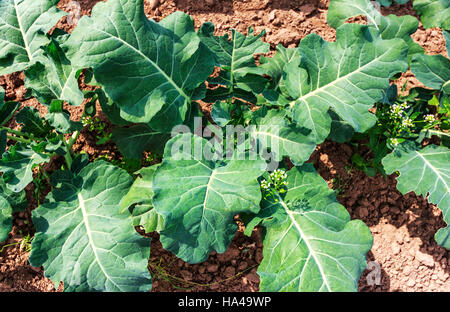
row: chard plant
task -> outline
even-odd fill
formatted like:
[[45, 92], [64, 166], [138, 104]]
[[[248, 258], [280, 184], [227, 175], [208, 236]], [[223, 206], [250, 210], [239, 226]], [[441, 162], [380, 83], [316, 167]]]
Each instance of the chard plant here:
[[[250, 28], [247, 35], [231, 30], [231, 36], [215, 36], [212, 23], [206, 23], [196, 31], [192, 17], [178, 11], [157, 22], [146, 18], [142, 0], [111, 0], [97, 3], [90, 16], [82, 17], [71, 34], [52, 28], [65, 13], [56, 9], [54, 0], [0, 0], [0, 75], [24, 70], [28, 95], [47, 107], [47, 113], [12, 102], [3, 102], [4, 92], [0, 92], [0, 173], [0, 241], [11, 231], [12, 213], [25, 207], [25, 187], [33, 181], [33, 169], [60, 158], [65, 164], [47, 178], [51, 191], [31, 215], [37, 233], [31, 243], [30, 265], [44, 267], [45, 274], [58, 286], [63, 281], [65, 291], [145, 291], [151, 289], [151, 277], [147, 268], [151, 241], [135, 232], [137, 225], [147, 233], [158, 231], [163, 247], [188, 263], [204, 262], [212, 252], [225, 253], [237, 230], [236, 214], [244, 221], [248, 236], [257, 225], [263, 227], [263, 260], [258, 269], [261, 291], [356, 291], [373, 240], [369, 228], [359, 220], [353, 220], [311, 164], [306, 163], [316, 146], [327, 139], [343, 142], [363, 134], [383, 141], [382, 164], [387, 172], [399, 171], [398, 188], [404, 193], [412, 190], [426, 197], [442, 209], [447, 223], [449, 202], [448, 145], [420, 147], [421, 140], [430, 135], [447, 136], [449, 64], [447, 58], [427, 55], [409, 36], [418, 28], [418, 21], [411, 17], [381, 16], [368, 1], [331, 0], [328, 16], [329, 25], [336, 27], [336, 42], [329, 42], [314, 34], [306, 36], [295, 49], [278, 46], [273, 57], [262, 56], [270, 47]], [[111, 139], [123, 155], [127, 166], [120, 161], [91, 160], [84, 154], [75, 154], [73, 147], [82, 129], [97, 132], [101, 144]], [[428, 89], [414, 89], [407, 97], [398, 97], [390, 82], [410, 68]], [[94, 125], [97, 102], [114, 127], [112, 134], [104, 133], [104, 125]], [[145, 150], [162, 156], [161, 163], [136, 169]], [[66, 105], [78, 106], [84, 102], [83, 122], [72, 120]], [[367, 25], [345, 24], [348, 18], [365, 13], [371, 22]], [[436, 233], [436, 241], [448, 248], [449, 227]], [[209, 117], [199, 107], [199, 101], [213, 105]], [[95, 91], [80, 90], [78, 80], [82, 77]], [[368, 110], [377, 107], [375, 115]], [[432, 111], [425, 104], [435, 105]]]

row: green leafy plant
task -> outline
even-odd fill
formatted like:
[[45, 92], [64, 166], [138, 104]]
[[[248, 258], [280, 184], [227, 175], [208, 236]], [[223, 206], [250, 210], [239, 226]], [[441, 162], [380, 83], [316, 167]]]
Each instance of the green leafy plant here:
[[[448, 17], [450, 14], [450, 2], [447, 0], [412, 0], [414, 10], [415, 10], [420, 17], [423, 24], [425, 28], [439, 27], [445, 29], [450, 29], [450, 23]], [[410, 0], [376, 0], [380, 5], [385, 6], [389, 6], [393, 3], [400, 4], [405, 4]]]
[[[355, 135], [354, 139], [369, 138], [368, 147], [373, 151], [374, 155], [370, 161], [365, 160], [358, 154], [354, 154], [352, 159], [356, 166], [370, 174], [374, 174], [373, 169], [386, 173], [399, 172], [398, 189], [404, 194], [413, 191], [424, 196], [429, 195], [428, 200], [437, 205], [443, 210], [444, 219], [449, 225], [448, 208], [447, 201], [450, 195], [450, 190], [449, 186], [450, 178], [446, 165], [450, 157], [449, 142], [450, 64], [450, 60], [442, 55], [425, 55], [422, 51], [409, 56], [410, 69], [417, 79], [424, 84], [426, 88], [413, 88], [405, 95], [398, 95], [397, 88], [394, 84], [385, 91], [385, 97], [376, 104], [376, 110], [377, 124], [364, 133]], [[411, 17], [395, 17], [391, 15], [383, 18], [380, 13], [373, 8], [367, 0], [352, 1], [352, 5], [347, 0], [335, 0], [330, 3], [328, 19], [332, 26], [343, 22], [350, 17], [361, 14], [366, 16], [374, 28], [383, 28], [383, 24], [389, 19], [402, 19], [406, 20]], [[427, 20], [432, 13], [435, 17], [434, 22], [442, 21], [442, 16], [449, 16], [446, 8], [450, 7], [450, 1], [426, 1], [414, 0], [414, 7], [419, 13], [426, 28], [431, 27]], [[441, 245], [449, 249], [450, 243], [450, 230], [448, 226], [436, 233], [436, 241]], [[424, 138], [438, 137], [441, 145], [422, 146]], [[416, 30], [416, 26], [404, 34], [399, 27], [397, 34], [403, 33], [402, 38], [407, 42], [411, 41], [410, 34]], [[449, 50], [450, 37], [448, 31], [443, 30], [443, 35], [446, 40], [447, 54]], [[441, 24], [432, 24], [447, 29], [445, 22]], [[345, 10], [343, 4], [348, 4], [352, 10]], [[406, 34], [408, 39], [403, 38]]]
[[[33, 168], [60, 157], [66, 164], [47, 178], [53, 189], [31, 214], [36, 233], [31, 245], [30, 264], [43, 267], [47, 276], [57, 285], [62, 281], [66, 291], [145, 291], [151, 288], [151, 277], [147, 268], [150, 251], [149, 239], [139, 235], [133, 227], [138, 226], [147, 233], [158, 231], [163, 247], [190, 264], [205, 261], [212, 251], [225, 252], [237, 230], [235, 215], [241, 215], [249, 235], [256, 226], [264, 227], [264, 258], [258, 269], [262, 291], [356, 291], [372, 242], [370, 231], [361, 221], [353, 220], [311, 164], [305, 164], [318, 144], [325, 140], [348, 141], [356, 135], [369, 135], [371, 142], [384, 142], [373, 163], [384, 164], [386, 171], [400, 171], [399, 188], [402, 192], [411, 190], [423, 195], [430, 193], [430, 201], [447, 211], [449, 178], [445, 166], [448, 161], [448, 148], [433, 146], [422, 149], [406, 149], [405, 142], [414, 142], [448, 126], [448, 78], [446, 69], [441, 69], [437, 80], [423, 66], [449, 66], [439, 57], [428, 58], [410, 36], [417, 29], [418, 21], [411, 17], [384, 17], [375, 10], [368, 10], [369, 25], [344, 24], [348, 18], [364, 13], [369, 1], [331, 0], [328, 18], [330, 25], [336, 28], [336, 42], [329, 42], [314, 34], [306, 36], [295, 49], [278, 46], [274, 57], [261, 56], [270, 49], [250, 27], [247, 35], [231, 30], [231, 36], [214, 36], [214, 25], [206, 23], [196, 32], [191, 16], [177, 11], [158, 22], [146, 18], [142, 0], [98, 2], [90, 16], [84, 16], [70, 35], [57, 29], [47, 33], [64, 13], [55, 8], [54, 1], [0, 0], [0, 50], [6, 52], [0, 60], [1, 75], [24, 69], [28, 93], [49, 109], [44, 117], [35, 109], [11, 102], [3, 103], [3, 92], [0, 92], [1, 193], [0, 198], [2, 240], [11, 230], [12, 214], [27, 185], [33, 181]], [[97, 134], [101, 144], [111, 138], [125, 158], [119, 162], [108, 156], [90, 162], [86, 154], [76, 154], [72, 148], [84, 127]], [[387, 96], [393, 92], [390, 82], [410, 67], [431, 91], [417, 89], [405, 97]], [[82, 122], [74, 122], [64, 105], [78, 105], [86, 99]], [[105, 125], [94, 117], [97, 103], [114, 127], [111, 133], [105, 133]], [[162, 155], [162, 162], [141, 168], [143, 154]], [[80, 91], [77, 80], [83, 72], [85, 84], [96, 87], [94, 91]], [[437, 241], [447, 247], [448, 228], [438, 231]], [[199, 100], [213, 105], [209, 117], [199, 110]], [[410, 170], [422, 170], [422, 177], [411, 186]], [[20, 130], [5, 126], [12, 117], [19, 124]], [[434, 110], [421, 107], [426, 103], [434, 105]], [[368, 111], [376, 104], [376, 114]]]

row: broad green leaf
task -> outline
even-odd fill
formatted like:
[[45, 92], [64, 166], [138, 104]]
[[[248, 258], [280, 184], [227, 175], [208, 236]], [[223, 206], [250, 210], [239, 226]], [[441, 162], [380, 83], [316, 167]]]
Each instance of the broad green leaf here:
[[278, 89], [282, 80], [285, 65], [289, 63], [299, 55], [299, 50], [292, 48], [286, 48], [280, 44], [276, 48], [276, 54], [272, 57], [266, 57], [262, 56], [260, 60], [261, 67], [265, 69], [267, 74], [271, 77], [270, 84], [271, 89]]
[[[450, 150], [444, 146], [429, 145], [418, 150], [409, 144], [403, 144], [398, 147], [390, 154], [383, 158], [382, 163], [387, 173], [389, 174], [395, 171], [399, 171], [400, 175], [397, 179], [397, 188], [403, 194], [413, 191], [417, 194], [425, 197], [429, 194], [428, 201], [437, 205], [443, 212], [444, 221], [450, 225], [450, 171], [449, 165], [450, 161]], [[450, 250], [450, 226], [437, 231], [435, 238], [438, 243]]]
[[26, 209], [28, 204], [28, 201], [26, 196], [26, 192], [23, 190], [18, 192], [14, 192], [7, 188], [5, 181], [2, 179], [0, 179], [0, 190], [1, 196], [5, 198], [8, 201], [12, 208], [12, 212], [20, 212]]
[[59, 0], [2, 0], [0, 3], [0, 76], [14, 72], [23, 70], [33, 63], [38, 55], [41, 53], [40, 47], [46, 45], [48, 42], [47, 32], [57, 23], [60, 18], [67, 14], [55, 8]]
[[305, 128], [302, 128], [294, 123], [289, 122], [286, 117], [286, 113], [282, 111], [278, 111], [273, 109], [268, 112], [264, 117], [259, 118], [255, 121], [256, 127], [251, 128], [249, 135], [258, 145], [258, 147], [264, 150], [270, 149], [275, 161], [281, 161], [285, 156], [289, 157], [294, 164], [299, 165], [303, 164], [310, 157], [316, 146], [314, 139], [311, 135], [311, 131]]
[[301, 57], [295, 59], [285, 67], [285, 84], [290, 96], [295, 99], [290, 105], [293, 111], [293, 118], [298, 124], [311, 130], [317, 144], [325, 139], [329, 132], [331, 121], [327, 113], [330, 107], [345, 121], [358, 132], [363, 132], [370, 128], [376, 121], [376, 116], [369, 112], [374, 103], [383, 99], [385, 90], [389, 87], [389, 79], [393, 74], [406, 70], [408, 66], [406, 60], [408, 48], [403, 41], [395, 40], [383, 40], [374, 28], [357, 24], [345, 24], [338, 28], [336, 34], [337, 38], [336, 42], [327, 42], [315, 34], [309, 35], [302, 40], [299, 47]]
[[439, 54], [440, 55], [418, 55], [414, 56], [412, 61], [411, 68], [412, 73], [416, 76], [417, 79], [421, 82], [427, 87], [437, 90], [441, 90], [442, 89], [445, 93], [450, 94], [450, 60], [444, 56]]
[[0, 126], [2, 126], [6, 124], [12, 117], [16, 111], [20, 108], [21, 104], [19, 102], [15, 102], [9, 101], [0, 106]]
[[327, 138], [329, 140], [336, 141], [334, 142], [342, 143], [347, 142], [351, 140], [354, 134], [354, 129], [347, 123], [340, 118], [339, 117], [336, 113], [331, 110], [328, 113], [332, 119], [331, 124], [331, 129], [330, 133]]
[[337, 28], [345, 23], [347, 19], [360, 15], [363, 15], [367, 17], [369, 24], [376, 28], [381, 33], [381, 37], [386, 40], [393, 39], [402, 39], [407, 43], [409, 48], [408, 55], [408, 59], [409, 63], [414, 54], [424, 54], [424, 49], [411, 38], [411, 34], [415, 33], [419, 25], [417, 18], [409, 15], [399, 16], [393, 15], [383, 16], [373, 5], [370, 0], [331, 0], [327, 16], [327, 19], [330, 26]]
[[159, 164], [149, 167], [143, 168], [136, 173], [140, 175], [134, 182], [127, 194], [123, 199], [120, 206], [122, 212], [130, 208], [131, 208], [132, 220], [133, 226], [142, 226], [147, 234], [154, 231], [160, 231], [163, 229], [164, 221], [162, 217], [156, 211], [153, 206], [153, 186], [152, 186], [154, 174], [159, 165]]
[[214, 36], [214, 25], [210, 22], [202, 25], [198, 33], [203, 43], [214, 53], [216, 66], [221, 67], [223, 71], [220, 74], [218, 83], [222, 84], [230, 88], [230, 94], [233, 94], [233, 89], [236, 88], [251, 92], [260, 93], [268, 80], [260, 76], [265, 73], [264, 68], [256, 66], [254, 55], [269, 52], [270, 45], [261, 41], [261, 37], [265, 35], [265, 30], [256, 36], [253, 33], [253, 29], [249, 27], [249, 33], [247, 37], [233, 29], [231, 40], [227, 34], [223, 36]]
[[420, 17], [423, 25], [426, 28], [438, 27], [446, 30], [450, 30], [450, 0], [413, 0], [413, 7], [414, 9]]
[[12, 214], [12, 210], [11, 206], [7, 200], [0, 193], [0, 244], [8, 238], [8, 234], [11, 232], [12, 228], [12, 220], [13, 222]]
[[79, 131], [83, 128], [83, 124], [80, 122], [71, 121], [70, 116], [70, 112], [63, 109], [63, 101], [59, 100], [53, 100], [50, 105], [49, 112], [45, 117], [51, 127], [52, 127], [58, 132], [62, 134], [69, 133], [75, 131]]
[[5, 130], [1, 130], [0, 133], [0, 158], [1, 158], [6, 149], [7, 145], [7, 131]]
[[98, 100], [101, 107], [103, 113], [107, 116], [109, 121], [113, 124], [119, 126], [126, 126], [130, 124], [131, 123], [127, 121], [120, 116], [120, 110], [119, 106], [115, 103], [108, 97], [107, 96], [102, 89], [98, 89], [95, 91], [98, 96]]
[[277, 192], [273, 195], [265, 198], [261, 203], [262, 208], [253, 225], [262, 221], [262, 226], [266, 228], [266, 232], [263, 242], [263, 259], [257, 270], [261, 280], [260, 291], [305, 291], [309, 292], [324, 291], [357, 291], [359, 278], [366, 265], [365, 257], [372, 245], [372, 238], [369, 228], [359, 220], [351, 220], [347, 210], [336, 199], [334, 192], [328, 188], [327, 184], [317, 173], [311, 164], [307, 164], [301, 167], [295, 167], [287, 172], [287, 192], [283, 194]]
[[1, 85], [0, 87], [0, 108], [2, 108], [4, 104], [5, 91]]
[[200, 86], [213, 71], [214, 67], [213, 57], [197, 36], [192, 19], [184, 13], [176, 12], [165, 18], [159, 24], [145, 16], [142, 0], [110, 0], [106, 2], [100, 2], [93, 8], [91, 17], [83, 16], [67, 42], [69, 58], [74, 66], [83, 68], [92, 67], [96, 81], [103, 87], [107, 95], [120, 107], [122, 118], [135, 123], [150, 123], [151, 128], [160, 131], [169, 131], [174, 126], [182, 123], [196, 89]]
[[231, 120], [231, 114], [233, 107], [229, 102], [225, 101], [218, 101], [212, 106], [211, 113], [211, 117], [214, 121], [216, 123], [220, 126], [223, 127], [227, 125]]
[[128, 216], [119, 212], [119, 204], [132, 182], [131, 177], [123, 170], [103, 161], [96, 161], [83, 168], [72, 180], [65, 180], [47, 196], [46, 202], [33, 211], [32, 218], [37, 231], [32, 243], [32, 249], [29, 261], [32, 266], [43, 266], [47, 277], [57, 284], [63, 280], [65, 291], [148, 291], [151, 287], [151, 278], [147, 268], [150, 247], [149, 240], [136, 233]]
[[25, 191], [21, 191], [17, 193], [11, 191], [6, 187], [5, 183], [0, 176], [0, 243], [4, 241], [7, 237], [9, 233], [12, 229], [12, 223], [13, 219], [12, 214], [14, 212], [19, 212], [24, 210], [27, 206], [27, 200], [26, 196]]
[[[329, 135], [331, 124], [331, 119], [327, 112], [329, 109], [329, 103], [322, 100], [320, 96], [316, 99], [312, 98], [312, 101], [295, 101], [291, 102], [291, 107], [293, 107], [293, 118], [296, 123], [311, 130], [310, 136], [315, 143], [320, 144]], [[299, 98], [302, 94], [298, 92], [302, 85], [307, 84], [308, 75], [306, 70], [300, 67], [301, 58], [299, 57], [285, 65], [285, 78], [283, 82], [288, 94], [293, 98]]]
[[24, 189], [33, 179], [33, 174], [32, 170], [35, 165], [50, 161], [50, 157], [48, 155], [38, 152], [36, 152], [31, 148], [25, 144], [21, 143], [16, 143], [16, 145], [10, 147], [8, 151], [2, 155], [4, 156], [0, 161], [0, 172], [3, 172], [3, 177], [5, 180], [7, 187], [14, 192], [18, 192]]
[[49, 133], [52, 128], [41, 118], [38, 110], [32, 107], [23, 107], [15, 116], [17, 123], [22, 124], [21, 130], [22, 132], [31, 134], [37, 138], [42, 138], [46, 137]]
[[[234, 159], [224, 162], [204, 159], [202, 152], [213, 147], [204, 139], [188, 133], [176, 136], [166, 144], [164, 160], [156, 172], [153, 181], [153, 204], [156, 210], [165, 219], [164, 230], [160, 232], [160, 239], [165, 249], [172, 252], [185, 261], [192, 263], [198, 263], [207, 259], [211, 251], [215, 250], [219, 253], [225, 252], [236, 232], [237, 226], [233, 219], [236, 214], [243, 212], [258, 212], [261, 195], [257, 179], [264, 171], [266, 165], [264, 161], [258, 160], [240, 160]], [[179, 144], [193, 144], [181, 150]], [[192, 152], [191, 148], [195, 151], [200, 151], [201, 155]]]
[[60, 44], [67, 40], [67, 36], [61, 36], [57, 38], [51, 38], [50, 43], [43, 49], [43, 53], [37, 58], [37, 62], [25, 71], [25, 86], [32, 91], [32, 95], [38, 99], [41, 104], [51, 105], [52, 100], [63, 100], [73, 105], [80, 105], [84, 99], [83, 94], [78, 87], [78, 79], [79, 68], [73, 67], [60, 46]]
[[170, 134], [163, 134], [157, 131], [152, 130], [147, 124], [140, 124], [126, 128], [114, 128], [112, 134], [112, 138], [119, 150], [125, 157], [133, 159], [142, 159], [142, 153], [146, 150], [150, 150], [153, 152], [162, 154], [165, 142], [170, 138]]
[[410, 0], [376, 0], [380, 5], [385, 6], [390, 6], [394, 1], [397, 4], [404, 4], [408, 2]]

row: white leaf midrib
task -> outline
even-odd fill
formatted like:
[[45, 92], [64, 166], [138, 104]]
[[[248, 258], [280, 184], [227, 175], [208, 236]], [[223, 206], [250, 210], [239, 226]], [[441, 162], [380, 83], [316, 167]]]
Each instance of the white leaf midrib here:
[[32, 56], [28, 43], [27, 44], [26, 32], [24, 32], [20, 17], [20, 16], [16, 0], [13, 0], [15, 10], [19, 28], [22, 35], [25, 47], [25, 49], [27, 53], [27, 55], [30, 61], [32, 60]]
[[292, 224], [293, 224], [300, 236], [303, 240], [304, 241], [306, 246], [309, 251], [311, 256], [316, 264], [323, 281], [329, 292], [330, 290], [331, 292], [331, 288], [329, 284], [320, 262], [317, 257], [309, 241], [309, 237], [304, 234], [300, 226], [297, 222], [292, 213], [289, 209], [284, 201], [279, 197], [279, 201], [286, 213], [290, 219]]
[[88, 214], [86, 210], [85, 203], [85, 201], [81, 193], [78, 193], [77, 198], [78, 196], [79, 206], [80, 207], [82, 214], [83, 222], [85, 226], [87, 235], [88, 237], [89, 245], [90, 245], [94, 255], [95, 259], [99, 266], [105, 277], [113, 283], [118, 289], [122, 291], [119, 285], [117, 285], [114, 281], [107, 273], [101, 262], [97, 253], [97, 248], [94, 243], [94, 241], [92, 237], [91, 230], [89, 225]]
[[[324, 85], [323, 85], [308, 93], [304, 95], [299, 97], [290, 103], [289, 106], [292, 107], [296, 104], [297, 101], [306, 101], [308, 98], [313, 96], [323, 91], [328, 89], [328, 88], [337, 84], [342, 81], [346, 81], [350, 83], [349, 77], [351, 77], [356, 74], [359, 73], [363, 73], [362, 71], [366, 68], [379, 61], [387, 54], [393, 49], [389, 48], [383, 53], [378, 56], [369, 62], [360, 67], [355, 70], [348, 73], [340, 77], [338, 77], [333, 81]], [[379, 78], [379, 77], [369, 75], [370, 77], [374, 77]], [[345, 104], [347, 103], [342, 102]]]
[[426, 166], [427, 166], [435, 173], [439, 180], [441, 180], [445, 186], [448, 194], [449, 190], [449, 187], [439, 171], [437, 171], [435, 167], [420, 153], [417, 151], [415, 151], [418, 156], [422, 159]]
[[133, 46], [131, 44], [119, 37], [109, 33], [109, 32], [101, 30], [102, 29], [95, 29], [98, 31], [104, 34], [121, 42], [136, 52], [140, 55], [152, 65], [152, 67], [156, 69], [167, 81], [169, 83], [175, 88], [178, 93], [188, 101], [190, 101], [190, 97], [183, 91], [167, 73], [162, 70], [160, 66], [141, 51]]

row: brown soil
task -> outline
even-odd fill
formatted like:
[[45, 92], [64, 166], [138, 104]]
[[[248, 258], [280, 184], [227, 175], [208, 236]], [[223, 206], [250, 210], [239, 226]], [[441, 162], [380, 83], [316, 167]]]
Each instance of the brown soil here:
[[[423, 198], [410, 193], [404, 196], [397, 191], [394, 174], [385, 178], [380, 175], [369, 177], [356, 169], [346, 168], [353, 153], [357, 150], [361, 153], [364, 147], [325, 142], [316, 149], [310, 160], [330, 186], [338, 192], [338, 199], [347, 208], [353, 219], [361, 219], [369, 226], [374, 238], [373, 248], [368, 254], [368, 261], [374, 261], [373, 265], [379, 265], [381, 272], [380, 285], [369, 285], [368, 278], [373, 274], [371, 265], [362, 275], [359, 284], [360, 291], [450, 291], [450, 252], [437, 245], [433, 238], [435, 232], [445, 225], [441, 211]], [[216, 34], [225, 34], [231, 27], [245, 33], [250, 25], [259, 33], [262, 29], [266, 29], [265, 41], [271, 44], [272, 50], [278, 43], [290, 47], [296, 46], [302, 38], [313, 32], [330, 41], [335, 40], [335, 31], [326, 24], [327, 0], [207, 0], [203, 1], [181, 0], [161, 0], [156, 1], [145, 1], [145, 11], [148, 17], [158, 20], [178, 10], [189, 13], [195, 21], [196, 28], [206, 21], [212, 21], [216, 26]], [[259, 278], [255, 271], [262, 258], [261, 230], [257, 228], [248, 238], [240, 230], [225, 254], [212, 253], [206, 262], [193, 265], [187, 264], [162, 248], [157, 234], [152, 234], [151, 252], [149, 267], [154, 280], [153, 291], [259, 291]], [[32, 195], [35, 186], [31, 185], [26, 188], [29, 204], [27, 211], [14, 215], [13, 229], [0, 255], [0, 291], [56, 291], [51, 281], [44, 277], [42, 268], [32, 268], [27, 261], [29, 253], [19, 245], [26, 234], [34, 234], [31, 218], [31, 210], [37, 206], [37, 199]], [[24, 100], [25, 91], [22, 72], [0, 77], [0, 85], [6, 89], [6, 100], [20, 101], [23, 105], [37, 107], [42, 114], [46, 110], [34, 99]], [[113, 160], [121, 157], [113, 144], [97, 145], [95, 136], [85, 130], [73, 147], [78, 151], [84, 150], [92, 159], [109, 154]], [[424, 30], [421, 25], [413, 39], [424, 47], [428, 54], [445, 54], [445, 42], [439, 29]], [[382, 9], [383, 14], [416, 15], [409, 3], [403, 6], [396, 5]], [[88, 14], [97, 1], [79, 0], [82, 15]], [[421, 85], [407, 73], [402, 76], [398, 85], [408, 81], [408, 87]], [[73, 28], [64, 16], [56, 26], [70, 32]], [[81, 117], [83, 106], [69, 108], [75, 121]], [[62, 0], [57, 7], [70, 12], [69, 0]], [[58, 159], [46, 167], [50, 172], [57, 168]], [[97, 115], [103, 121], [108, 122], [99, 109]], [[157, 4], [151, 9], [151, 2]], [[58, 292], [64, 288], [60, 284]]]

